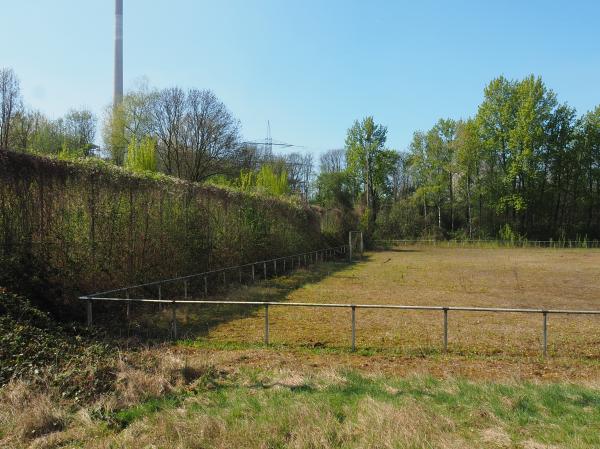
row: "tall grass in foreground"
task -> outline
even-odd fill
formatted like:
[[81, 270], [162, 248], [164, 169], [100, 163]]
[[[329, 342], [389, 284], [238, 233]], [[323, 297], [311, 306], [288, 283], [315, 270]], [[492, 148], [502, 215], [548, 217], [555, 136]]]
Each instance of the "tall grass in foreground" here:
[[[36, 447], [104, 447], [119, 448], [142, 447], [197, 448], [465, 448], [474, 447], [499, 448], [595, 448], [600, 446], [600, 391], [568, 384], [538, 384], [524, 383], [504, 384], [455, 380], [436, 380], [430, 377], [393, 378], [389, 377], [365, 377], [351, 371], [323, 371], [309, 374], [287, 370], [270, 371], [243, 368], [228, 375], [215, 369], [203, 371], [203, 375], [183, 389], [170, 391], [170, 395], [152, 397], [130, 406], [98, 413], [98, 407], [68, 413], [48, 406], [53, 416], [60, 417], [60, 424], [52, 434], [46, 425], [44, 436], [35, 440]], [[19, 415], [8, 410], [0, 416], [0, 444], [16, 430], [22, 438], [9, 440], [18, 443], [13, 447], [23, 447], [33, 441], [14, 421]], [[44, 425], [49, 421], [37, 417]]]

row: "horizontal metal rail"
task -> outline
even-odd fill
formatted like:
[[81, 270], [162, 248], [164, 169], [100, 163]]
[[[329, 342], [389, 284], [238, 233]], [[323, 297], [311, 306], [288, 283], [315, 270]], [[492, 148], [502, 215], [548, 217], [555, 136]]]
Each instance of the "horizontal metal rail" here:
[[446, 245], [485, 244], [496, 244], [501, 246], [534, 247], [569, 248], [586, 248], [591, 249], [600, 248], [600, 240], [589, 240], [585, 241], [571, 240], [529, 240], [515, 241], [488, 239], [446, 240], [424, 239], [378, 239], [373, 241], [376, 244], [423, 244]]
[[341, 246], [323, 249], [285, 256], [257, 261], [239, 265], [215, 269], [198, 273], [143, 283], [105, 291], [93, 293], [80, 297], [80, 299], [96, 298], [102, 295], [107, 295], [120, 292], [124, 292], [145, 287], [155, 286], [184, 281], [230, 271], [239, 270], [244, 268], [253, 267], [258, 265], [292, 259], [300, 258], [311, 255], [320, 256], [327, 254], [336, 254], [345, 253], [348, 245]]
[[280, 302], [264, 301], [235, 301], [213, 300], [172, 300], [136, 298], [80, 297], [88, 302], [88, 324], [91, 325], [91, 307], [92, 301], [106, 301], [173, 304], [173, 328], [176, 329], [176, 320], [175, 309], [176, 305], [192, 304], [197, 305], [224, 305], [261, 306], [265, 308], [265, 330], [264, 341], [268, 346], [270, 338], [269, 307], [275, 306], [282, 307], [341, 308], [351, 309], [351, 347], [354, 352], [356, 348], [356, 309], [385, 309], [419, 311], [434, 311], [443, 312], [443, 349], [447, 353], [448, 347], [449, 312], [498, 313], [510, 313], [539, 314], [543, 315], [542, 336], [542, 351], [545, 358], [547, 356], [548, 336], [547, 325], [548, 315], [555, 314], [578, 315], [600, 315], [600, 310], [539, 309], [527, 308], [505, 308], [458, 306], [442, 306], [382, 304], [319, 303]]
[[575, 314], [582, 315], [600, 315], [600, 310], [544, 309], [520, 308], [504, 308], [457, 306], [424, 306], [385, 304], [362, 304], [340, 303], [321, 303], [253, 301], [200, 300], [176, 300], [137, 298], [97, 297], [87, 297], [81, 296], [81, 300], [110, 301], [133, 302], [164, 303], [167, 304], [203, 304], [222, 305], [277, 306], [300, 307], [335, 308], [389, 309], [412, 310], [435, 311], [441, 311], [445, 310], [452, 311], [475, 312], [521, 313]]

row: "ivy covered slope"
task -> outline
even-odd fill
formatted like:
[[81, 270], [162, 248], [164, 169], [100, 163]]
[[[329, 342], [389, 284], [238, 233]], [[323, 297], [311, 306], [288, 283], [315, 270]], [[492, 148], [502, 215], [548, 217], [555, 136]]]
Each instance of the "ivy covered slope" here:
[[110, 384], [112, 371], [109, 367], [109, 356], [111, 352], [108, 346], [102, 343], [85, 329], [72, 325], [68, 326], [57, 323], [51, 316], [35, 307], [25, 298], [0, 287], [0, 387], [12, 379], [27, 378], [34, 382], [54, 385], [66, 396], [81, 399], [102, 391]]
[[[6, 272], [19, 273], [24, 262], [43, 267], [42, 279], [54, 287], [53, 297], [72, 299], [80, 292], [88, 292], [136, 282], [197, 272], [214, 267], [236, 264], [271, 256], [311, 250], [325, 244], [321, 226], [323, 212], [312, 209], [293, 198], [275, 198], [255, 193], [188, 182], [162, 175], [133, 173], [96, 159], [67, 161], [0, 150], [0, 254]], [[332, 220], [327, 219], [328, 235], [334, 235]], [[3, 278], [4, 286], [20, 284]]]

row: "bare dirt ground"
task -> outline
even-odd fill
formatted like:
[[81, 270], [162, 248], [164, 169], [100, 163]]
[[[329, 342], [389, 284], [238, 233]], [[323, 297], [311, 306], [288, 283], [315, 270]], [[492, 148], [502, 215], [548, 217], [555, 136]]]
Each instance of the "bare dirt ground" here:
[[[299, 366], [345, 366], [402, 374], [422, 372], [445, 376], [496, 378], [586, 379], [595, 383], [600, 371], [600, 317], [550, 315], [548, 328], [550, 357], [546, 360], [541, 359], [542, 315], [449, 312], [449, 354], [442, 354], [443, 317], [441, 312], [366, 310], [357, 310], [357, 354], [349, 353], [351, 325], [350, 310], [270, 307], [270, 335], [273, 349], [260, 348], [264, 330], [264, 311], [258, 310], [211, 327], [197, 344], [225, 362], [239, 363], [238, 357], [247, 363]], [[488, 249], [412, 247], [405, 249], [368, 253], [365, 260], [350, 266], [321, 265], [320, 270], [329, 270], [330, 274], [285, 293], [282, 301], [334, 303], [499, 307], [564, 309], [600, 309], [600, 251], [572, 249]], [[269, 296], [269, 287], [262, 287], [265, 298]], [[232, 299], [243, 299], [244, 295], [237, 292]]]

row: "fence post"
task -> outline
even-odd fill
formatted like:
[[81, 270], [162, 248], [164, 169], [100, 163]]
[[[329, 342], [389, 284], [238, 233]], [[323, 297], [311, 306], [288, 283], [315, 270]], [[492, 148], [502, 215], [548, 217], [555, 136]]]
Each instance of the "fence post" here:
[[364, 247], [363, 233], [361, 230], [360, 235], [360, 244], [361, 260], [363, 259]]
[[444, 352], [447, 352], [448, 348], [448, 309], [446, 306], [443, 310], [444, 314], [444, 335], [443, 340], [444, 348]]
[[241, 286], [242, 282], [242, 268], [239, 268], [239, 283]]
[[86, 301], [87, 302], [86, 306], [87, 310], [87, 327], [92, 327], [93, 322], [92, 309], [92, 299], [88, 297]]
[[252, 265], [252, 280], [254, 283], [255, 279], [255, 267], [253, 263]]
[[286, 258], [283, 258], [283, 271], [285, 274], [286, 270]]
[[223, 283], [225, 287], [227, 286], [226, 281], [226, 272], [224, 269], [223, 274]]
[[351, 308], [351, 312], [352, 330], [352, 337], [351, 348], [352, 352], [355, 352], [356, 348], [356, 306], [352, 304]]
[[187, 300], [188, 298], [188, 281], [186, 280], [184, 280], [184, 299]]
[[274, 272], [276, 278], [277, 275], [277, 261], [275, 258], [274, 263]]
[[265, 320], [264, 339], [265, 345], [269, 345], [269, 304], [265, 304]]
[[263, 263], [264, 278], [266, 281], [267, 277], [267, 267], [266, 262]]
[[348, 241], [348, 259], [350, 263], [352, 260], [352, 232], [349, 232]]
[[176, 340], [177, 338], [177, 329], [176, 310], [176, 303], [175, 298], [172, 303], [172, 325], [173, 339]]
[[126, 317], [128, 321], [130, 318], [130, 303], [129, 298], [130, 300], [129, 290], [126, 290], [126, 297], [127, 301], [126, 308]]
[[204, 276], [204, 293], [205, 299], [208, 295], [208, 289], [207, 280], [207, 276]]
[[548, 313], [547, 311], [543, 311], [543, 356], [547, 358], [547, 317]]

